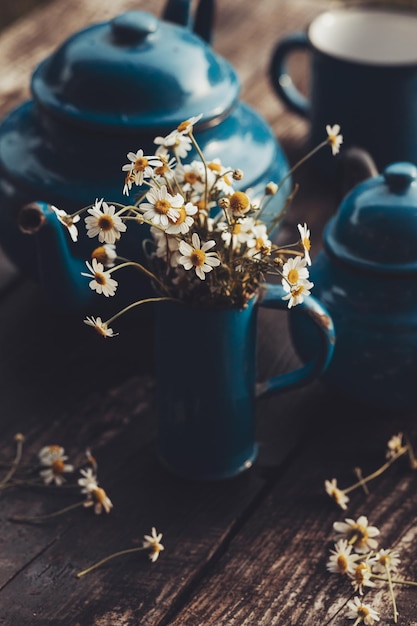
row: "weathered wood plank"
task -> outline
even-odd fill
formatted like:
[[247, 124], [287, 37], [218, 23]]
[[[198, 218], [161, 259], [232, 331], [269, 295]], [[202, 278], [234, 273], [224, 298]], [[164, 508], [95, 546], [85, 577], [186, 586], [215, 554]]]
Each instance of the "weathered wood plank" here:
[[[385, 444], [393, 433], [393, 415], [378, 415], [370, 410], [368, 424], [354, 419], [359, 408], [345, 401], [339, 404], [337, 413], [325, 422], [320, 421], [320, 415], [310, 415], [315, 424], [308, 442], [266, 499], [226, 547], [224, 553], [209, 574], [193, 592], [188, 605], [169, 624], [173, 626], [213, 625], [266, 626], [328, 624], [337, 625], [346, 623], [346, 603], [354, 592], [347, 580], [327, 573], [325, 566], [333, 543], [332, 522], [349, 517], [356, 518], [363, 514], [381, 530], [380, 547], [395, 547], [401, 554], [401, 578], [417, 580], [414, 553], [411, 549], [417, 530], [415, 493], [417, 477], [402, 460], [373, 483], [368, 498], [360, 491], [352, 492], [350, 506], [346, 513], [337, 508], [323, 491], [324, 479], [337, 476], [342, 487], [355, 482], [353, 467], [360, 464], [366, 474], [384, 463]], [[417, 609], [416, 588], [395, 586], [401, 624], [410, 626], [416, 623]], [[369, 590], [365, 600], [381, 613], [381, 626], [392, 624], [392, 610], [387, 585], [377, 590]], [[415, 419], [411, 417], [398, 420], [398, 428], [408, 427], [416, 439]]]

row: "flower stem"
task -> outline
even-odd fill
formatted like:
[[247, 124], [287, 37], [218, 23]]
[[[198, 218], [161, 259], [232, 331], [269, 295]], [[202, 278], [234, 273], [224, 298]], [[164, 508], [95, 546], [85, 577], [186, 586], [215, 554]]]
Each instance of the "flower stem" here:
[[387, 576], [390, 594], [393, 608], [393, 616], [395, 625], [398, 621], [398, 612], [397, 608], [396, 603], [391, 576], [391, 574], [388, 566], [385, 563], [386, 576]]
[[120, 556], [137, 552], [145, 550], [143, 546], [134, 548], [127, 549], [113, 553], [104, 558], [85, 569], [81, 571], [76, 574], [76, 578], [80, 578], [101, 566], [111, 560]]
[[356, 483], [345, 489], [342, 491], [346, 494], [358, 487], [361, 486], [363, 487], [364, 483], [366, 483], [372, 480], [380, 475], [393, 464], [394, 461], [396, 460], [406, 452], [407, 452], [407, 447], [401, 447], [396, 454], [379, 468], [372, 473], [364, 477]]
[[[417, 588], [417, 582], [413, 581], [398, 579], [391, 578], [391, 582], [394, 584], [401, 584], [409, 586], [416, 586]], [[376, 574], [372, 574], [372, 578], [386, 582], [389, 582], [387, 577], [380, 576]]]
[[354, 470], [356, 475], [359, 480], [360, 486], [362, 486], [363, 489], [366, 495], [369, 495], [369, 490], [364, 480], [361, 468], [359, 467], [355, 467]]
[[149, 298], [137, 301], [127, 306], [123, 309], [114, 315], [105, 322], [107, 325], [111, 323], [116, 319], [131, 309], [135, 307], [146, 303], [166, 301], [179, 301], [172, 297], [156, 297], [154, 298]]
[[42, 521], [53, 518], [82, 506], [84, 506], [84, 501], [78, 502], [58, 510], [52, 513], [39, 516], [16, 516], [9, 518], [9, 521], [16, 522], [35, 522]]
[[16, 446], [16, 452], [15, 457], [13, 461], [9, 470], [4, 478], [0, 482], [0, 490], [8, 483], [15, 473], [18, 467], [22, 457], [22, 454], [24, 438], [20, 433], [15, 436]]

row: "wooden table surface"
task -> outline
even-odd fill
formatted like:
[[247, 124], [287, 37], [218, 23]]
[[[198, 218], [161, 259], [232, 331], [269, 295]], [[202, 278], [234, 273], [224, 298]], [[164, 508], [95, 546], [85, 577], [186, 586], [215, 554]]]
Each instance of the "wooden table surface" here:
[[[86, 447], [90, 447], [99, 464], [99, 475], [115, 506], [109, 515], [95, 516], [91, 510], [78, 509], [39, 525], [11, 523], [10, 516], [46, 514], [78, 500], [71, 490], [11, 489], [1, 492], [0, 571], [0, 624], [7, 626], [212, 626], [349, 625], [347, 605], [353, 590], [345, 580], [325, 570], [333, 539], [332, 522], [364, 515], [381, 530], [384, 545], [401, 551], [401, 577], [417, 580], [416, 503], [417, 476], [400, 460], [372, 484], [368, 497], [360, 489], [352, 493], [348, 512], [341, 511], [324, 492], [324, 480], [337, 477], [342, 486], [354, 481], [353, 467], [361, 466], [366, 474], [384, 462], [387, 439], [403, 429], [417, 443], [416, 412], [381, 412], [338, 396], [320, 380], [303, 389], [260, 402], [257, 415], [260, 456], [254, 467], [238, 478], [218, 483], [197, 483], [172, 476], [159, 465], [154, 452], [156, 400], [152, 366], [152, 347], [137, 329], [112, 341], [102, 341], [78, 320], [63, 318], [30, 279], [21, 275], [5, 257], [0, 264], [0, 463], [14, 459], [14, 434], [24, 433], [23, 461], [32, 460], [43, 445], [61, 444], [74, 464], [82, 464]], [[328, 3], [323, 0], [219, 0], [213, 46], [235, 66], [242, 83], [242, 97], [268, 120], [292, 163], [303, 153], [308, 125], [286, 110], [273, 93], [267, 74], [268, 61], [275, 42], [285, 33], [301, 28]], [[161, 14], [165, 2], [157, 0], [57, 0], [6, 29], [0, 36], [0, 114], [5, 114], [29, 96], [29, 79], [35, 65], [75, 30], [135, 7]], [[301, 187], [280, 234], [284, 238], [306, 220], [313, 232], [313, 260], [321, 246], [321, 229], [336, 207], [337, 186], [316, 176], [307, 166], [297, 178]], [[287, 320], [265, 314], [260, 320], [259, 367], [261, 377], [292, 369], [298, 362], [287, 331]], [[143, 553], [122, 557], [78, 580], [74, 574], [111, 552], [138, 546], [154, 525], [163, 535], [164, 550], [155, 564]], [[400, 625], [417, 625], [417, 589], [396, 586]], [[380, 586], [364, 596], [380, 613], [382, 626], [393, 623], [388, 587]], [[299, 58], [299, 79], [306, 84], [304, 59]]]

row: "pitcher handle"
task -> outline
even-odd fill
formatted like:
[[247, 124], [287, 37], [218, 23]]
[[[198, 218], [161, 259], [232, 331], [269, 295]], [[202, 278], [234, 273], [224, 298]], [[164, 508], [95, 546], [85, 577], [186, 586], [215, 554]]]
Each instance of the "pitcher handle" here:
[[278, 95], [289, 108], [294, 112], [304, 117], [309, 117], [311, 107], [310, 100], [299, 91], [295, 86], [287, 69], [287, 59], [290, 54], [298, 50], [307, 50], [309, 46], [307, 35], [302, 32], [289, 34], [279, 42], [274, 51], [271, 59], [269, 71], [270, 79], [273, 87]]
[[[333, 322], [329, 314], [326, 310], [314, 296], [307, 296], [302, 303], [296, 306], [297, 313], [308, 317], [318, 329], [320, 338], [320, 344], [318, 352], [312, 359], [303, 366], [291, 372], [282, 374], [262, 382], [258, 382], [256, 386], [256, 398], [266, 397], [280, 391], [285, 391], [301, 387], [311, 382], [323, 373], [327, 367], [332, 357], [335, 343], [335, 334]], [[261, 307], [280, 310], [288, 310], [288, 303], [282, 299], [286, 293], [281, 285], [266, 284], [263, 289], [257, 304]]]

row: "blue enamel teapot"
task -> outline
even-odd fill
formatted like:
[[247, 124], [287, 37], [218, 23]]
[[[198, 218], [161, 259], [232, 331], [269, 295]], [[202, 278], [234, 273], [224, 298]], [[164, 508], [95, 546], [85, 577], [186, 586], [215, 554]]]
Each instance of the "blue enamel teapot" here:
[[[311, 276], [314, 283], [314, 294], [328, 310], [334, 322], [336, 335], [336, 342], [333, 359], [323, 378], [329, 386], [346, 396], [379, 409], [409, 409], [415, 407], [414, 385], [417, 379], [417, 166], [406, 162], [398, 162], [387, 166], [383, 172], [356, 185], [343, 199], [336, 213], [329, 221], [324, 231], [322, 250], [313, 262]], [[307, 327], [295, 311], [291, 317], [294, 340], [302, 357], [307, 358], [316, 341], [314, 329]]]
[[[54, 302], [67, 311], [93, 312], [92, 303], [97, 298], [80, 275], [94, 246], [82, 229], [77, 243], [73, 243], [63, 229], [49, 205], [53, 205], [70, 213], [92, 203], [98, 198], [126, 204], [121, 167], [125, 161], [127, 152], [141, 148], [150, 155], [155, 151], [154, 137], [167, 134], [190, 116], [203, 115], [193, 131], [206, 159], [220, 158], [224, 165], [242, 169], [245, 175], [240, 186], [250, 190], [253, 198], [261, 196], [268, 181], [280, 181], [289, 170], [285, 155], [266, 121], [249, 106], [239, 100], [240, 83], [232, 66], [213, 51], [210, 43], [213, 0], [202, 0], [193, 16], [191, 12], [191, 0], [169, 0], [161, 19], [142, 11], [129, 11], [107, 22], [94, 24], [74, 34], [36, 68], [31, 79], [32, 98], [10, 113], [0, 125], [0, 243], [9, 257], [22, 271], [38, 280]], [[289, 178], [268, 206], [269, 216], [278, 216], [292, 185]], [[141, 243], [125, 234], [118, 247], [119, 256], [136, 256]], [[137, 277], [135, 297], [143, 297], [151, 287], [144, 278]], [[197, 157], [190, 152], [187, 161]], [[101, 312], [104, 300], [99, 298]]]

